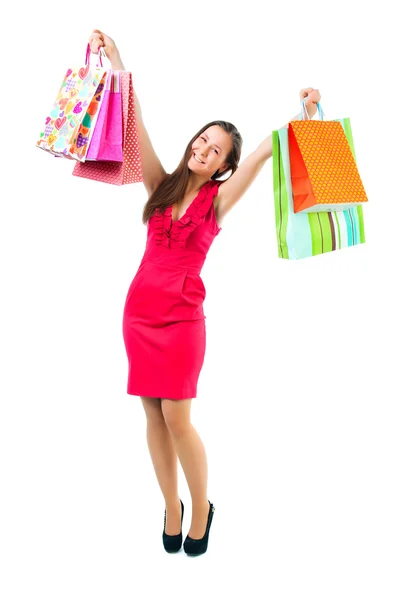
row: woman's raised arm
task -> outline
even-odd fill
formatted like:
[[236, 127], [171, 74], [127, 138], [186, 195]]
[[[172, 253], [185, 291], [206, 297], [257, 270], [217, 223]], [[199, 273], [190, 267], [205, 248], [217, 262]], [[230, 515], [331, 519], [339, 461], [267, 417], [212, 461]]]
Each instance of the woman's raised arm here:
[[[260, 143], [256, 150], [251, 153], [240, 165], [233, 175], [232, 175], [220, 185], [217, 196], [216, 213], [217, 220], [221, 226], [224, 217], [237, 203], [251, 185], [268, 159], [272, 156], [272, 133]], [[319, 90], [312, 88], [306, 88], [299, 91], [300, 101], [306, 98], [305, 106], [310, 118], [316, 113], [317, 109], [316, 104], [320, 101], [321, 97]], [[291, 119], [296, 120], [300, 119], [300, 113]], [[286, 123], [283, 127], [287, 127]]]
[[[135, 110], [142, 169], [143, 178], [143, 182], [149, 196], [155, 191], [167, 174], [160, 161], [153, 147], [146, 128], [143, 121], [141, 107], [137, 96], [134, 89]], [[91, 34], [89, 40], [91, 51], [97, 54], [101, 45], [111, 63], [112, 70], [126, 70], [123, 64], [117, 47], [114, 41], [104, 33], [96, 29]]]

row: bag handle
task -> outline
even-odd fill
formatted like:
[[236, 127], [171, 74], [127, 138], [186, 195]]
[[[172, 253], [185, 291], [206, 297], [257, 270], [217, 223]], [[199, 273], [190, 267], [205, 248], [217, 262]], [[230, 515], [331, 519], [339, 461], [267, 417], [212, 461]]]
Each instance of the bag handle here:
[[[97, 59], [99, 58], [101, 68], [102, 66], [103, 68], [102, 59], [102, 52], [106, 58], [107, 56], [105, 52], [101, 46], [99, 46], [97, 57]], [[90, 49], [90, 45], [88, 42], [86, 52], [85, 66], [90, 64], [90, 56], [91, 52]], [[96, 66], [98, 67], [98, 60]]]
[[119, 82], [120, 78], [120, 72], [118, 71], [119, 72], [110, 71], [110, 78], [111, 76], [110, 85], [110, 93], [120, 92], [120, 86]]
[[[303, 110], [304, 110], [308, 120], [311, 120], [306, 107], [305, 104], [306, 99], [305, 97], [302, 101], [302, 103], [300, 115], [300, 120], [303, 120]], [[324, 120], [324, 115], [323, 111], [319, 102], [317, 102], [317, 107], [320, 120]]]

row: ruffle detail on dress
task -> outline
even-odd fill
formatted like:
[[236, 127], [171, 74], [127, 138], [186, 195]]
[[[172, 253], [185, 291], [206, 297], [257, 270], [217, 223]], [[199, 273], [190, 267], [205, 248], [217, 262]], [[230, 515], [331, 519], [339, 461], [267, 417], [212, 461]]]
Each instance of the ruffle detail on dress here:
[[189, 206], [184, 215], [178, 220], [172, 223], [172, 205], [167, 207], [164, 214], [160, 214], [159, 209], [155, 212], [156, 217], [155, 222], [156, 244], [162, 244], [168, 248], [177, 247], [185, 248], [187, 240], [192, 231], [201, 223], [209, 209], [219, 187], [219, 182], [210, 180], [200, 189], [198, 194]]
[[[170, 220], [171, 214], [171, 208], [172, 207], [168, 207], [163, 215], [160, 211], [160, 209], [156, 209], [155, 214], [155, 228], [156, 244], [161, 245], [163, 242], [164, 232], [169, 230], [171, 219]], [[168, 209], [170, 208], [170, 212]]]

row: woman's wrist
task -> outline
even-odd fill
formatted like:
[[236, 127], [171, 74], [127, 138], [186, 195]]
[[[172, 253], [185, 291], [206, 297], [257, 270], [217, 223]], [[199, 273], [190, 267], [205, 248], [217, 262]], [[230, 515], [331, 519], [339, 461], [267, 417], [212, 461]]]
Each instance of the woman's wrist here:
[[126, 70], [122, 62], [119, 52], [116, 48], [110, 56], [111, 57], [108, 57], [111, 63], [111, 66], [112, 70], [121, 70], [125, 71]]

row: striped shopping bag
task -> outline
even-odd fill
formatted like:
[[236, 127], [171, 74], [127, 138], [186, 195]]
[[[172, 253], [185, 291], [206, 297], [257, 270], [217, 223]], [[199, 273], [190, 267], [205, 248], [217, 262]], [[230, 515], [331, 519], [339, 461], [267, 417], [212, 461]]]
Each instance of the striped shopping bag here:
[[[360, 244], [365, 242], [365, 236], [363, 214], [363, 209], [361, 205], [353, 206], [344, 210], [336, 210], [320, 212], [294, 213], [292, 185], [289, 155], [288, 126], [272, 132], [273, 179], [276, 229], [278, 248], [278, 257], [286, 259], [300, 259]], [[355, 160], [356, 159], [351, 127], [349, 118], [333, 120], [341, 124], [344, 131]]]

